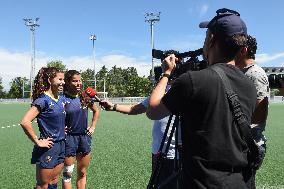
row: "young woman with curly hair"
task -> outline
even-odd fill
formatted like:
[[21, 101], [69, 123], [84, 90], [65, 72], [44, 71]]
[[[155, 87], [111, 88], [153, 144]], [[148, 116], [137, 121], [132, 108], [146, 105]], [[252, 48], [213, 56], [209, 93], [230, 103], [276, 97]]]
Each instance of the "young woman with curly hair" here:
[[[31, 164], [36, 164], [36, 189], [53, 189], [57, 187], [58, 178], [64, 165], [65, 151], [65, 110], [64, 108], [65, 102], [64, 98], [59, 96], [59, 92], [63, 91], [64, 81], [64, 73], [53, 67], [48, 68], [41, 68], [35, 78], [32, 96], [32, 102], [31, 107], [24, 116], [21, 122], [21, 125], [29, 139], [35, 144], [32, 154]], [[40, 137], [37, 137], [36, 133], [33, 128], [31, 123], [36, 117], [39, 129]]]

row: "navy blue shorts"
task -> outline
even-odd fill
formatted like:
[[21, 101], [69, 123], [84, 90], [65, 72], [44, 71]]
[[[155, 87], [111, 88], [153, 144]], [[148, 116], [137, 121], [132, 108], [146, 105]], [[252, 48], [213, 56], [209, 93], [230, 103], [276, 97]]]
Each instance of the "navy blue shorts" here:
[[53, 147], [49, 149], [47, 148], [43, 148], [35, 145], [32, 154], [31, 163], [34, 164], [38, 164], [40, 167], [41, 168], [51, 169], [58, 165], [59, 164], [64, 162], [65, 154], [65, 140], [61, 140], [63, 141], [55, 142], [54, 143]]
[[75, 156], [78, 154], [89, 154], [91, 150], [91, 143], [92, 137], [86, 134], [82, 134], [84, 135], [67, 135], [66, 138], [66, 146], [65, 151], [66, 157]]

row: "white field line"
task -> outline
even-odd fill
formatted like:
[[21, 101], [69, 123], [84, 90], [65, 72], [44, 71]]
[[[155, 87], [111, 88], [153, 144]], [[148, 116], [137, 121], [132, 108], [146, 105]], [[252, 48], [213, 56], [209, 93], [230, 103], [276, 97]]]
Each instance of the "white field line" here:
[[[2, 126], [1, 129], [9, 128], [13, 127], [20, 126], [20, 123], [16, 124], [13, 124], [5, 126]], [[32, 122], [37, 123], [36, 119], [35, 121]]]
[[257, 186], [256, 189], [284, 189], [284, 185], [273, 186], [265, 185], [260, 185], [262, 186]]

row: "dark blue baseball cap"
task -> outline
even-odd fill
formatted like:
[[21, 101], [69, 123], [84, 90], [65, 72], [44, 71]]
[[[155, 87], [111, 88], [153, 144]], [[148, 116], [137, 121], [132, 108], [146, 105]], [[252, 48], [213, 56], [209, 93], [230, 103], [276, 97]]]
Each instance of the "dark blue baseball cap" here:
[[216, 11], [217, 15], [210, 21], [201, 22], [199, 25], [200, 28], [208, 28], [214, 34], [221, 36], [232, 36], [236, 34], [242, 34], [247, 35], [247, 29], [246, 25], [242, 19], [240, 18], [240, 14], [236, 11], [225, 8], [221, 8], [223, 9], [219, 9]]

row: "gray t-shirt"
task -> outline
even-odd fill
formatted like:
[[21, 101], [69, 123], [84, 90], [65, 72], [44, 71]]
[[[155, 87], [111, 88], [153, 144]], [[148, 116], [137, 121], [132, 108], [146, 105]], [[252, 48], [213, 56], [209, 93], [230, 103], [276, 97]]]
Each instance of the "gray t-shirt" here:
[[246, 76], [248, 76], [253, 82], [256, 88], [257, 92], [257, 99], [260, 100], [264, 99], [265, 97], [269, 97], [269, 87], [268, 78], [265, 72], [261, 67], [256, 64], [251, 64], [244, 68], [243, 70]]
[[[269, 85], [268, 78], [265, 72], [261, 67], [256, 64], [252, 64], [247, 66], [243, 69], [243, 71], [247, 77], [248, 76], [253, 83], [256, 88], [257, 92], [257, 100], [262, 100], [269, 97]], [[254, 124], [252, 124], [251, 127], [255, 129], [253, 130], [260, 130], [254, 135], [253, 135], [255, 140], [261, 145], [263, 144], [266, 139], [265, 138], [262, 132], [264, 131], [266, 126], [266, 122], [262, 122], [264, 123]]]

